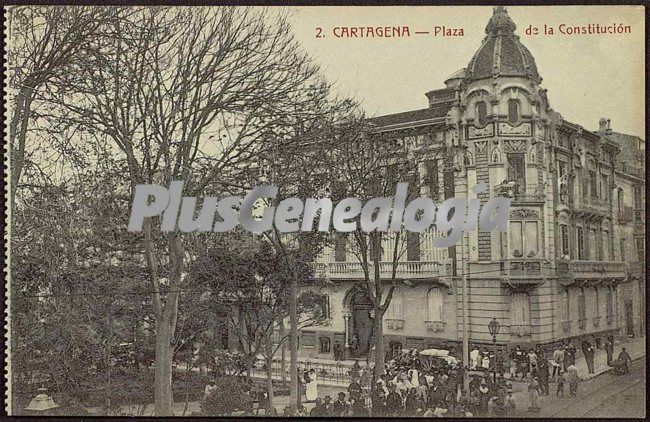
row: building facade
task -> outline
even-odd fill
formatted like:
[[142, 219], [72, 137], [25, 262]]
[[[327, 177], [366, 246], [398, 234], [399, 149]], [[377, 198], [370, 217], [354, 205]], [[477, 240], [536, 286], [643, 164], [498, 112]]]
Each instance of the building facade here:
[[[370, 119], [374, 135], [404, 140], [415, 148], [431, 151], [431, 160], [420, 171], [429, 181], [422, 193], [440, 201], [451, 196], [475, 198], [472, 188], [483, 181], [489, 188], [477, 197], [482, 204], [494, 196], [507, 195], [513, 198], [507, 232], [467, 232], [457, 246], [441, 250], [433, 247], [434, 232], [421, 233], [418, 246], [402, 256], [397, 266], [398, 287], [383, 320], [385, 350], [437, 347], [460, 348], [465, 328], [472, 344], [493, 344], [488, 325], [494, 317], [500, 325], [495, 346], [508, 349], [516, 345], [542, 344], [551, 347], [558, 343], [586, 339], [598, 343], [607, 334], [618, 336], [643, 336], [645, 332], [645, 188], [645, 142], [639, 138], [614, 132], [608, 119], [601, 119], [598, 132], [587, 131], [578, 124], [567, 121], [550, 107], [534, 58], [515, 33], [516, 27], [504, 7], [497, 7], [486, 27], [484, 40], [466, 67], [446, 79], [444, 88], [426, 92], [429, 107]], [[315, 268], [322, 285], [316, 288], [327, 298], [330, 319], [324, 324], [301, 330], [299, 352], [302, 357], [334, 358], [335, 344], [346, 350], [346, 356], [366, 357], [371, 351], [373, 317], [372, 306], [361, 288], [363, 277], [361, 264], [345, 246], [338, 243], [321, 256]], [[380, 271], [387, 281], [390, 276], [392, 245], [386, 245]], [[464, 276], [467, 283], [467, 327], [463, 326], [461, 283]]]

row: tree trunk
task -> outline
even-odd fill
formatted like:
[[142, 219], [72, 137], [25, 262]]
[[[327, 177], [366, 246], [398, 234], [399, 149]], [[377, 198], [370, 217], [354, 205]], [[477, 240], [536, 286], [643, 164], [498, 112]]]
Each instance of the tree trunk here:
[[173, 400], [172, 391], [172, 365], [171, 328], [168, 321], [164, 319], [156, 323], [156, 336], [154, 394], [155, 398], [155, 416], [173, 416], [172, 409]]
[[27, 129], [31, 112], [31, 106], [35, 89], [30, 86], [31, 82], [28, 80], [20, 90], [10, 127], [10, 153], [12, 154], [10, 166], [11, 166], [11, 183], [10, 198], [12, 208], [14, 203], [16, 190], [24, 165], [25, 148]]
[[290, 289], [290, 348], [290, 398], [289, 403], [290, 409], [294, 412], [296, 411], [299, 399], [298, 382], [297, 353], [298, 340], [297, 317], [297, 281], [295, 273], [291, 280]]
[[[375, 377], [375, 381], [378, 381], [383, 374], [384, 368], [384, 352], [383, 329], [383, 316], [380, 310], [376, 309], [375, 310], [374, 326], [373, 333], [374, 337], [375, 355], [375, 372], [374, 370]], [[374, 391], [374, 384], [373, 386], [372, 386]]]
[[286, 364], [285, 360], [286, 356], [286, 350], [285, 333], [284, 322], [282, 319], [279, 324], [279, 336], [281, 340], [281, 380], [284, 386], [286, 386]]
[[[266, 350], [266, 368], [267, 382], [268, 402], [269, 408], [272, 416], [275, 413], [274, 394], [272, 375], [272, 339], [269, 337], [267, 341]], [[269, 415], [265, 413], [265, 417]]]

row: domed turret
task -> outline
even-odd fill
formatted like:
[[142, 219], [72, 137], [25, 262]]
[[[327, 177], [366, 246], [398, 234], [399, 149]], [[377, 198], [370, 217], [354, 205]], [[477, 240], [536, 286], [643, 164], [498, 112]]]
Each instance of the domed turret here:
[[486, 36], [478, 50], [468, 64], [466, 74], [466, 82], [501, 76], [522, 77], [528, 78], [539, 84], [543, 80], [539, 74], [533, 57], [528, 49], [519, 41], [519, 37], [514, 34], [516, 26], [509, 16], [505, 7], [499, 6], [494, 9], [493, 15], [485, 28]]

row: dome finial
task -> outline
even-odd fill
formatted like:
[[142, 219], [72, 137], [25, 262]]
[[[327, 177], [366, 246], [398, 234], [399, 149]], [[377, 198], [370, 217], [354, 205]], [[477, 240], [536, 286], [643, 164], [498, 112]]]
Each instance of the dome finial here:
[[497, 35], [504, 34], [512, 34], [516, 28], [516, 26], [509, 16], [507, 10], [505, 6], [498, 6], [493, 9], [493, 15], [487, 25], [485, 29], [486, 34]]

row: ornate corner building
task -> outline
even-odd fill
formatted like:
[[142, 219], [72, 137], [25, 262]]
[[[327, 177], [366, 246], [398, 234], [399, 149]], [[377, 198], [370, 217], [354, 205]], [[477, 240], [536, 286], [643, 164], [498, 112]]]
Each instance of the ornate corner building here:
[[[601, 119], [598, 131], [592, 132], [564, 119], [551, 108], [534, 58], [515, 33], [516, 27], [504, 7], [497, 7], [485, 30], [484, 40], [466, 67], [446, 79], [445, 88], [427, 92], [428, 108], [372, 118], [374, 135], [406, 140], [409, 145], [431, 152], [431, 159], [421, 171], [427, 176], [429, 196], [439, 200], [454, 196], [475, 198], [471, 188], [484, 181], [489, 189], [478, 197], [482, 204], [494, 196], [507, 194], [513, 198], [508, 232], [469, 232], [458, 246], [437, 250], [426, 232], [397, 265], [398, 288], [384, 317], [383, 335], [387, 350], [399, 348], [460, 347], [463, 335], [461, 277], [467, 277], [468, 336], [471, 344], [493, 344], [488, 324], [495, 317], [501, 327], [496, 337], [496, 347], [538, 344], [553, 346], [561, 341], [589, 339], [597, 343], [606, 335], [625, 336], [645, 336], [645, 147], [642, 138], [613, 132], [608, 119]], [[363, 357], [370, 352], [374, 314], [370, 303], [358, 286], [363, 278], [362, 266], [342, 244], [336, 244], [321, 257], [316, 272], [326, 281], [320, 290], [328, 300], [329, 323], [304, 329], [300, 335], [299, 353], [305, 357], [332, 358], [336, 347], [344, 349], [347, 356]], [[382, 277], [389, 278], [392, 263], [379, 264]]]

